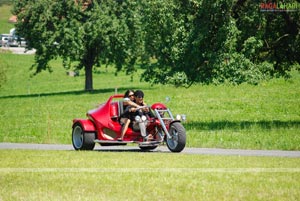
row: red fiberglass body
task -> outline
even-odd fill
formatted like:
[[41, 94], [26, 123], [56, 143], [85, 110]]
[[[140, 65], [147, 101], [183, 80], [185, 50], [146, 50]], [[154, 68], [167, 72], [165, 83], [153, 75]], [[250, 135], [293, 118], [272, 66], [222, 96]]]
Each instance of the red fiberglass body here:
[[72, 142], [75, 150], [92, 150], [97, 142], [98, 143], [103, 146], [116, 145], [125, 145], [128, 143], [137, 143], [141, 149], [146, 150], [154, 149], [163, 142], [165, 141], [170, 151], [175, 152], [179, 152], [184, 149], [186, 142], [186, 133], [184, 128], [179, 120], [175, 120], [169, 109], [163, 103], [156, 103], [151, 106], [151, 112], [153, 115], [147, 117], [147, 135], [151, 134], [154, 137], [150, 140], [145, 142], [139, 130], [134, 130], [133, 128], [129, 127], [122, 141], [117, 140], [121, 135], [122, 126], [120, 123], [120, 116], [123, 112], [123, 95], [112, 95], [105, 103], [101, 104], [98, 108], [87, 112], [87, 119], [74, 119], [72, 129]]

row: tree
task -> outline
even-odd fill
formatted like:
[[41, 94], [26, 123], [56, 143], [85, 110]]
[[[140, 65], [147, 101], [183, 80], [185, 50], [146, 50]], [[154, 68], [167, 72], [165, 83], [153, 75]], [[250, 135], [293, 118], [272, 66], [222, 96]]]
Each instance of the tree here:
[[124, 1], [106, 0], [93, 1], [55, 0], [51, 1], [45, 0], [36, 1], [26, 0], [15, 0], [13, 12], [17, 15], [19, 20], [16, 26], [17, 32], [24, 36], [29, 43], [29, 48], [35, 48], [36, 52], [35, 59], [36, 63], [33, 67], [36, 73], [46, 69], [50, 70], [49, 61], [58, 57], [62, 57], [65, 68], [69, 68], [71, 63], [78, 62], [77, 69], [85, 68], [85, 90], [93, 90], [93, 86], [92, 71], [95, 66], [101, 64], [115, 64], [119, 71], [123, 65], [127, 66], [128, 72], [135, 71], [132, 67], [138, 55], [133, 50], [139, 45], [137, 20], [133, 17], [136, 7], [134, 3]]
[[[170, 84], [187, 87], [195, 83], [222, 83], [227, 82], [235, 84], [246, 82], [256, 84], [261, 80], [277, 76], [288, 76], [293, 65], [300, 63], [300, 29], [299, 12], [260, 12], [260, 2], [247, 0], [217, 0], [213, 2], [208, 0], [141, 0], [136, 2], [128, 0], [64, 0], [41, 0], [36, 2], [31, 0], [15, 0], [14, 12], [18, 15], [17, 31], [24, 35], [29, 42], [30, 47], [37, 49], [36, 58], [36, 72], [47, 69], [49, 60], [59, 57], [63, 57], [65, 66], [69, 66], [73, 62], [78, 61], [78, 69], [85, 68], [86, 79], [85, 90], [92, 90], [92, 69], [99, 64], [115, 64], [117, 71], [124, 67], [129, 74], [135, 72], [135, 64], [139, 58], [145, 71], [142, 75], [143, 80], [154, 83]], [[284, 3], [293, 2], [288, 0]]]
[[218, 0], [213, 2], [206, 0], [156, 0], [148, 3], [144, 6], [146, 15], [142, 18], [145, 31], [145, 50], [147, 55], [152, 57], [152, 61], [144, 62], [146, 70], [142, 78], [153, 83], [169, 83], [179, 86], [189, 86], [195, 82], [206, 83], [222, 83], [227, 82], [238, 84], [245, 82], [256, 84], [262, 79], [274, 76], [286, 76], [291, 69], [293, 64], [299, 64], [300, 54], [299, 27], [299, 12], [272, 12], [264, 13], [259, 10], [260, 3], [256, 1], [244, 0], [233, 1], [229, 0]]
[[[238, 0], [233, 8], [232, 16], [236, 19], [237, 27], [241, 32], [239, 40], [238, 50], [245, 50], [244, 54], [253, 62], [262, 67], [266, 65], [260, 65], [267, 61], [269, 64], [267, 69], [261, 69], [269, 72], [271, 76], [288, 76], [288, 72], [290, 71], [293, 64], [300, 64], [300, 20], [299, 22], [300, 16], [299, 10], [289, 10], [285, 6], [290, 3], [297, 4], [298, 9], [300, 8], [300, 3], [290, 0], [275, 4], [277, 7], [275, 11], [271, 12], [262, 12], [260, 9], [260, 5], [258, 2], [247, 0]], [[283, 10], [279, 10], [282, 4], [284, 5]]]

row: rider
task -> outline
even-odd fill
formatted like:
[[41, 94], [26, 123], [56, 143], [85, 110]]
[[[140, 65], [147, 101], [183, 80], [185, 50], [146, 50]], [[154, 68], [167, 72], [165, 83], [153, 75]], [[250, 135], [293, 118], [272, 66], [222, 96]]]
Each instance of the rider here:
[[138, 90], [134, 92], [134, 96], [136, 104], [140, 106], [138, 107], [130, 107], [129, 109], [131, 122], [132, 121], [134, 122], [133, 127], [134, 129], [137, 124], [140, 130], [141, 134], [145, 141], [149, 140], [149, 137], [151, 136], [147, 136], [146, 129], [147, 123], [147, 119], [146, 115], [149, 115], [150, 113], [149, 107], [144, 103], [144, 95], [143, 91], [139, 90]]
[[132, 90], [130, 89], [125, 92], [123, 102], [123, 114], [121, 114], [120, 123], [121, 121], [122, 125], [121, 137], [116, 140], [121, 141], [123, 141], [124, 136], [126, 132], [131, 121], [130, 118], [128, 109], [130, 108], [128, 107], [136, 107], [140, 106], [135, 103], [134, 90]]

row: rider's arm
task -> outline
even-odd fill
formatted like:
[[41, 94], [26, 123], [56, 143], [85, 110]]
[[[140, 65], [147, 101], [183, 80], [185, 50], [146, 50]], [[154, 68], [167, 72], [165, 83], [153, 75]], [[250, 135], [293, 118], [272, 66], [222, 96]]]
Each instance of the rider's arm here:
[[137, 107], [140, 105], [138, 105], [132, 101], [128, 98], [124, 98], [123, 103], [123, 104], [127, 106]]
[[148, 106], [145, 104], [141, 105], [137, 105], [137, 104], [133, 102], [135, 105], [133, 106], [129, 106], [129, 110], [127, 111], [132, 112], [136, 112], [138, 110], [142, 110], [144, 112], [148, 113], [150, 111]]

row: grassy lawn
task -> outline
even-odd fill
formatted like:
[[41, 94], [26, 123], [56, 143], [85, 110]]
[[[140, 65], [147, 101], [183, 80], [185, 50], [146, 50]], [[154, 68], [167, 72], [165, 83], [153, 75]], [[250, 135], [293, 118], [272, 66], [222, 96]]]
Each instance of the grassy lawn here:
[[118, 92], [123, 93], [127, 88], [144, 89], [146, 102], [150, 104], [159, 101], [165, 102], [167, 95], [172, 100], [167, 103], [174, 114], [187, 114], [187, 121], [183, 124], [187, 130], [187, 146], [194, 147], [208, 147], [231, 148], [300, 150], [300, 137], [299, 133], [300, 127], [300, 76], [298, 72], [293, 72], [291, 80], [275, 79], [255, 86], [244, 84], [238, 86], [224, 85], [217, 86], [209, 85], [195, 85], [189, 88], [175, 88], [171, 86], [156, 85], [152, 86], [147, 83], [139, 81], [140, 70], [134, 75], [133, 80], [122, 71], [116, 77], [114, 67], [103, 67], [94, 72], [94, 92], [90, 93], [84, 92], [84, 71], [80, 72], [80, 77], [71, 77], [66, 75], [66, 70], [62, 68], [61, 61], [52, 61], [53, 73], [44, 72], [31, 78], [29, 69], [33, 62], [33, 55], [15, 55], [7, 53], [0, 53], [0, 67], [5, 69], [7, 81], [0, 90], [0, 121], [4, 122], [0, 127], [0, 141], [9, 142], [56, 143], [71, 144], [71, 127], [73, 118], [85, 118], [86, 111], [93, 109], [96, 105], [105, 101], [118, 87]]
[[[11, 11], [11, 6], [5, 3], [4, 5], [0, 4], [0, 34], [9, 33], [10, 29], [14, 28], [14, 24], [10, 23], [8, 23], [9, 18], [12, 16]], [[0, 2], [1, 4], [2, 2], [2, 1]]]
[[0, 157], [0, 200], [130, 200], [252, 200], [295, 200], [299, 199], [300, 178], [299, 159], [293, 158], [253, 157], [225, 156], [212, 156], [179, 154], [157, 153], [117, 152], [103, 152], [95, 151], [91, 152], [59, 151], [0, 150]]
[[133, 81], [122, 71], [115, 77], [114, 67], [102, 68], [94, 72], [94, 85], [95, 91], [91, 93], [83, 92], [84, 72], [80, 72], [80, 77], [71, 77], [66, 75], [66, 71], [62, 68], [60, 61], [52, 61], [53, 73], [44, 72], [31, 78], [29, 69], [33, 62], [33, 55], [15, 55], [3, 52], [0, 56], [0, 66], [5, 69], [7, 81], [0, 90], [0, 120], [5, 123], [0, 125], [0, 141], [13, 142], [58, 143], [70, 143], [72, 119], [77, 117], [84, 118], [86, 111], [93, 108], [99, 103], [104, 102], [117, 89], [122, 94], [127, 88], [141, 89], [145, 91], [147, 103], [153, 103], [159, 101], [165, 102], [166, 95], [172, 100], [167, 103], [174, 114], [187, 114], [187, 120], [184, 124], [187, 130], [188, 136], [187, 146], [199, 147], [243, 148], [252, 149], [267, 149], [300, 150], [299, 130], [300, 126], [300, 78], [299, 73], [294, 72], [291, 80], [276, 79], [262, 83], [258, 86], [246, 85], [234, 86], [226, 85], [216, 86], [196, 85], [187, 89], [158, 85], [152, 86], [139, 80], [139, 72], [133, 77]]

